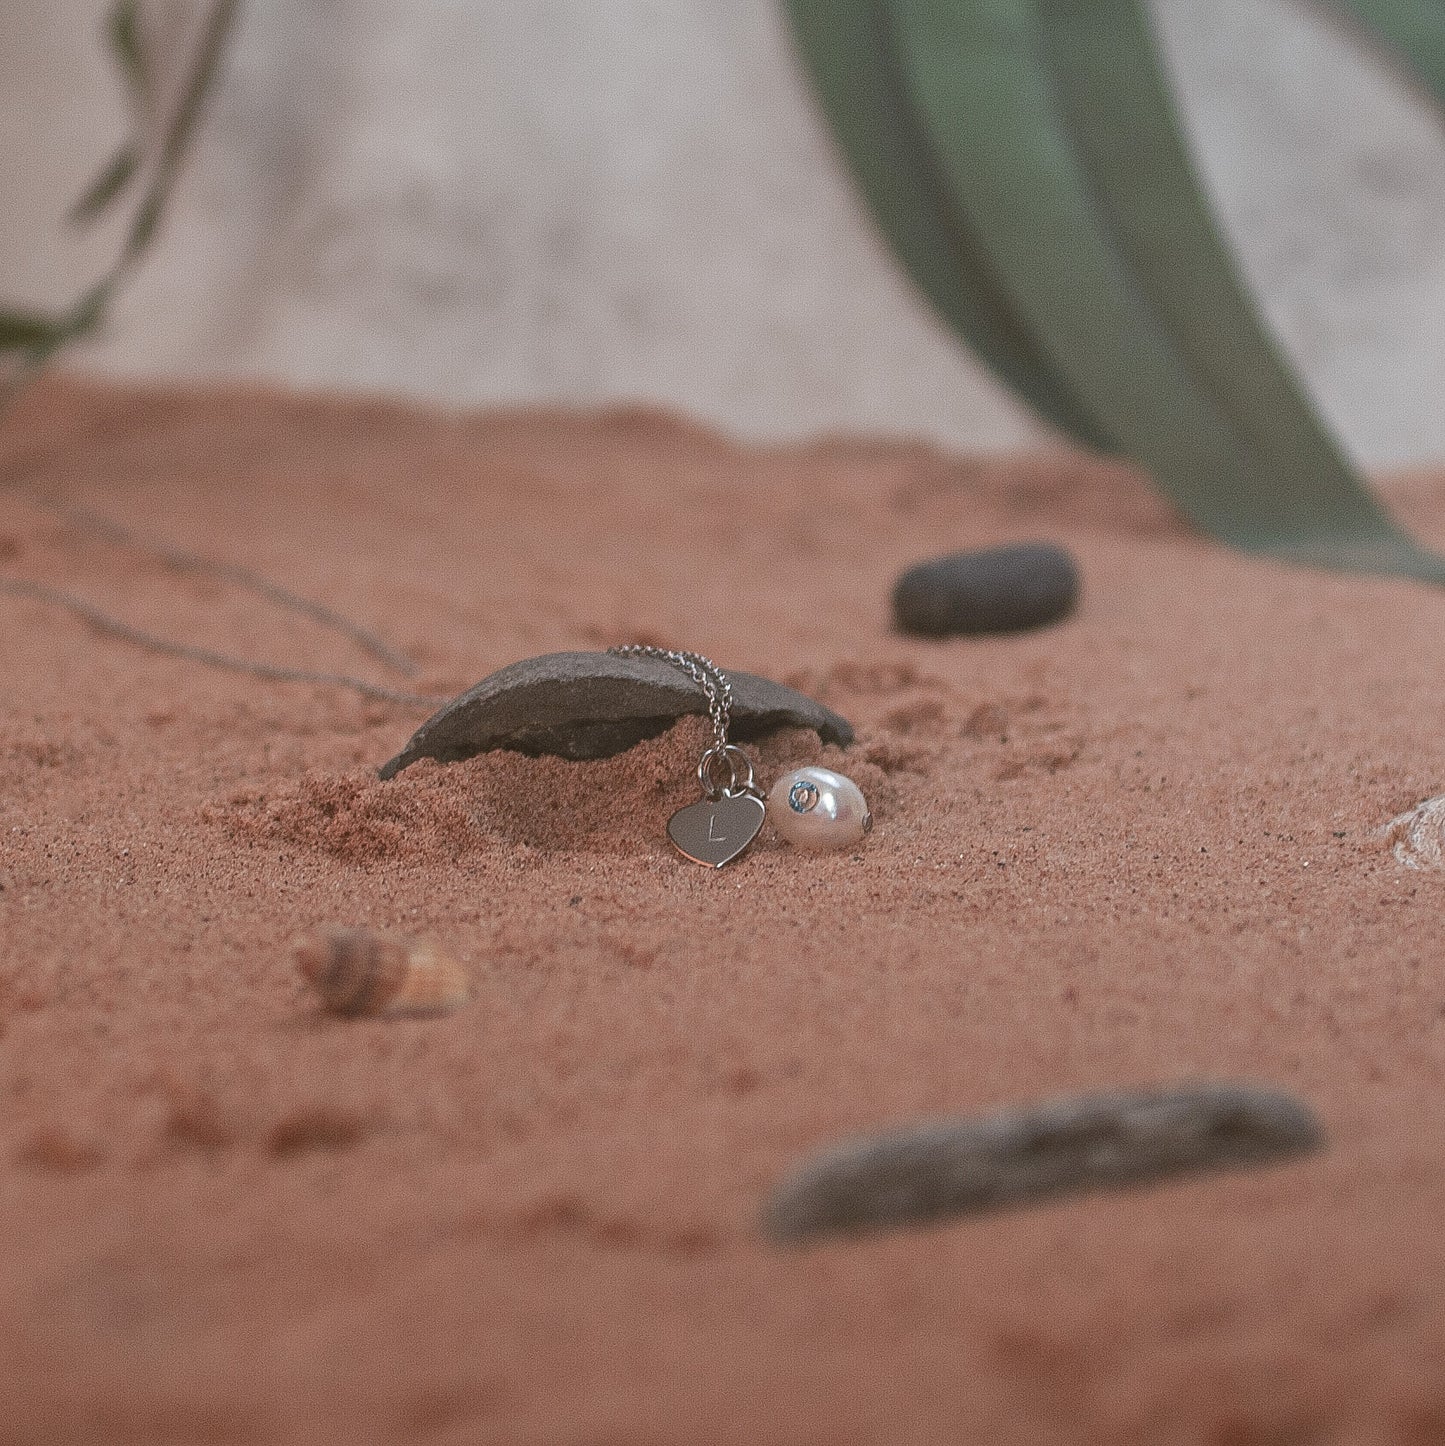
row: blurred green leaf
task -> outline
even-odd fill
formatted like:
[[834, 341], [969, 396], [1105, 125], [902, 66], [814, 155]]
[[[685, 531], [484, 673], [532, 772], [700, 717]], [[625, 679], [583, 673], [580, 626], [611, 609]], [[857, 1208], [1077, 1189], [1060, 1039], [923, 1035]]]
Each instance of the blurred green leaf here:
[[182, 164], [211, 89], [239, 7], [239, 0], [217, 0], [208, 14], [194, 54], [194, 61], [178, 104], [163, 135], [153, 176], [137, 206], [118, 266], [124, 269], [148, 247], [160, 227]]
[[1384, 41], [1386, 46], [1408, 61], [1418, 76], [1441, 103], [1445, 105], [1445, 9], [1439, 0], [1336, 0], [1336, 7], [1353, 16], [1361, 25]]
[[[107, 14], [105, 26], [106, 43], [139, 110], [148, 92], [150, 78], [142, 41], [138, 0], [117, 0]], [[140, 156], [136, 143], [130, 142], [120, 148], [74, 204], [69, 215], [72, 224], [84, 225], [94, 220], [126, 191], [139, 172]]]
[[104, 321], [115, 285], [113, 279], [107, 278], [94, 286], [80, 298], [69, 314], [66, 321], [67, 340], [84, 336], [96, 328]]
[[167, 198], [166, 193], [153, 190], [145, 195], [137, 209], [125, 242], [124, 255], [127, 260], [135, 258], [148, 247], [159, 227]]
[[1195, 185], [1135, 0], [890, 0], [891, 33], [901, 71], [953, 211], [976, 238], [1016, 313], [1078, 401], [1198, 526], [1242, 548], [1321, 563], [1445, 579], [1445, 562], [1418, 549], [1389, 519], [1320, 429], [1239, 286]]
[[106, 34], [109, 47], [132, 91], [139, 94], [145, 94], [149, 83], [148, 69], [142, 45], [138, 0], [117, 0], [107, 15]]
[[[239, 7], [239, 0], [216, 0], [207, 14], [178, 103], [160, 140], [160, 151], [136, 207], [119, 254], [104, 275], [60, 318], [42, 318], [20, 311], [0, 312], [0, 350], [22, 354], [22, 365], [0, 392], [0, 405], [7, 401], [64, 345], [94, 329], [103, 319], [113, 294], [128, 271], [155, 236], [211, 88]], [[130, 85], [143, 91], [149, 80], [141, 43], [136, 0], [121, 0], [110, 10], [107, 25], [109, 43]], [[94, 217], [123, 194], [140, 173], [140, 153], [134, 145], [127, 145], [113, 159], [77, 203], [71, 216], [81, 223]]]
[[44, 345], [63, 324], [55, 319], [35, 313], [0, 309], [0, 352], [27, 351]]
[[72, 207], [69, 217], [72, 224], [85, 224], [93, 220], [124, 192], [136, 175], [139, 163], [138, 153], [128, 144], [116, 154]]
[[[1357, 545], [1375, 562], [1383, 545], [1398, 544], [1410, 571], [1412, 545], [1400, 534], [1324, 428], [1260, 319], [1216, 227], [1187, 148], [1143, 9], [1137, 0], [1038, 0], [1042, 53], [1056, 89], [1058, 108], [1095, 198], [1102, 222], [1154, 316], [1185, 362], [1194, 380], [1268, 481], [1268, 500], [1249, 494], [1246, 473], [1241, 469], [1234, 506], [1215, 509], [1209, 527], [1229, 522], [1242, 544], [1297, 551], [1306, 539], [1331, 559], [1347, 566]], [[1245, 503], [1249, 518], [1236, 517], [1239, 503]]]
[[873, 216], [912, 279], [949, 325], [959, 332], [995, 374], [1066, 435], [1102, 450], [1113, 450], [1110, 437], [1084, 410], [1015, 312], [986, 255], [950, 203], [915, 123], [887, 42], [886, 21], [874, 0], [787, 0], [793, 30], [830, 121]]
[[58, 347], [91, 331], [102, 321], [109, 302], [112, 286], [107, 280], [91, 288], [65, 314], [51, 315], [19, 310], [0, 310], [0, 350], [29, 352], [32, 356], [42, 358]]
[[168, 184], [190, 141], [213, 83], [239, 8], [239, 0], [216, 0], [208, 14], [194, 53], [194, 62], [174, 114], [163, 138], [159, 163], [157, 187]]
[[0, 376], [0, 410], [8, 405], [62, 346], [92, 329], [102, 320], [109, 301], [111, 282], [105, 281], [92, 288], [63, 316], [48, 316], [26, 311], [0, 309], [0, 354], [11, 353], [12, 361]]

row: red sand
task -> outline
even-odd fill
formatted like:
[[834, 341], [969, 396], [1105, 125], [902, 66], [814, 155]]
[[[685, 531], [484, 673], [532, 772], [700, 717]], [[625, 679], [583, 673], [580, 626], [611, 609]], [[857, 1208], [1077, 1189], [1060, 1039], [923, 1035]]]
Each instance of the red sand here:
[[[813, 689], [861, 729], [845, 757], [797, 733], [758, 750], [764, 780], [789, 763], [835, 757], [870, 793], [878, 828], [857, 856], [802, 856], [769, 839], [718, 875], [677, 861], [662, 833], [669, 809], [688, 798], [701, 723], [594, 765], [498, 756], [373, 780], [423, 714], [322, 688], [257, 682], [144, 652], [39, 602], [0, 598], [0, 1443], [777, 1443], [1431, 1443], [1445, 1440], [1445, 996], [1439, 943], [1445, 876], [1402, 871], [1374, 830], [1444, 784], [1445, 595], [1402, 582], [1333, 577], [1231, 555], [1189, 534], [1122, 469], [1060, 456], [975, 464], [900, 445], [749, 451], [650, 412], [465, 418], [248, 393], [145, 395], [50, 382], [0, 431], [0, 574], [72, 588], [140, 627], [270, 660], [384, 678], [351, 646], [231, 585], [171, 570], [35, 506], [54, 495], [326, 600], [409, 650], [428, 690], [454, 691], [523, 654], [660, 639]], [[1334, 1144], [1319, 1160], [787, 1253], [760, 1241], [754, 1216], [771, 1182], [808, 1151], [858, 1131], [1070, 1091], [1202, 1076], [1259, 1079], [1293, 1090], [1320, 1110]], [[1054, 537], [1079, 555], [1087, 587], [1076, 619], [1034, 636], [930, 645], [889, 635], [885, 599], [902, 565], [954, 546]], [[287, 951], [297, 933], [323, 922], [430, 932], [475, 968], [478, 1001], [440, 1021], [329, 1021], [306, 1000]], [[1392, 494], [1416, 527], [1445, 542], [1445, 480], [1419, 477]]]

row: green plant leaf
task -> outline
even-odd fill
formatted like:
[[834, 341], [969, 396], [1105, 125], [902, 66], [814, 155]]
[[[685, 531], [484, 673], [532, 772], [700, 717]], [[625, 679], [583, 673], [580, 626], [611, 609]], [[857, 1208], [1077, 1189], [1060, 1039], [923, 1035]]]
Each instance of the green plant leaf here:
[[51, 316], [25, 311], [0, 309], [0, 354], [12, 353], [11, 362], [0, 377], [0, 410], [4, 409], [63, 346], [92, 329], [102, 321], [112, 285], [104, 281], [89, 291], [65, 315]]
[[[138, 0], [116, 0], [105, 18], [105, 40], [137, 108], [143, 105], [148, 91], [150, 78], [142, 41]], [[77, 200], [68, 216], [72, 225], [86, 225], [98, 217], [127, 190], [139, 171], [140, 155], [136, 143], [131, 141], [121, 147]]]
[[239, 9], [239, 0], [216, 0], [209, 11], [196, 48], [194, 62], [175, 112], [163, 138], [158, 170], [168, 178], [184, 155], [200, 117], [204, 102], [210, 92]]
[[55, 315], [16, 309], [0, 309], [0, 351], [27, 353], [33, 359], [42, 360], [58, 347], [91, 331], [102, 322], [110, 298], [111, 286], [104, 282], [88, 290], [66, 313]]
[[[119, 253], [102, 277], [60, 318], [42, 318], [20, 311], [0, 312], [0, 351], [18, 352], [22, 360], [0, 388], [0, 408], [10, 401], [61, 347], [101, 324], [114, 292], [157, 232], [207, 97], [211, 89], [239, 8], [239, 0], [216, 0], [207, 13], [177, 107], [165, 129], [156, 162], [136, 207]], [[134, 0], [119, 0], [108, 16], [108, 39], [130, 85], [142, 89], [148, 82]], [[128, 146], [113, 159], [76, 205], [74, 219], [85, 221], [114, 201], [139, 174], [139, 154]]]
[[67, 317], [65, 325], [65, 340], [75, 339], [87, 334], [102, 324], [105, 319], [115, 285], [114, 281], [108, 278], [95, 285], [80, 298]]
[[106, 17], [106, 34], [108, 45], [132, 91], [138, 94], [145, 94], [149, 83], [148, 68], [142, 44], [138, 0], [117, 0]]
[[183, 92], [163, 136], [154, 172], [134, 215], [118, 266], [124, 269], [149, 246], [161, 224], [177, 178], [214, 80], [239, 8], [239, 0], [217, 0], [208, 13]]
[[[912, 100], [958, 211], [981, 240], [1016, 309], [1085, 406], [1198, 526], [1241, 548], [1341, 567], [1402, 573], [1445, 582], [1445, 562], [1417, 548], [1394, 524], [1336, 454], [1285, 376], [1286, 421], [1271, 431], [1267, 407], [1241, 407], [1239, 394], [1250, 382], [1224, 385], [1216, 364], [1227, 349], [1200, 345], [1211, 318], [1192, 311], [1237, 285], [1211, 228], [1189, 244], [1208, 264], [1207, 282], [1169, 276], [1179, 238], [1160, 232], [1181, 185], [1193, 185], [1169, 109], [1155, 104], [1160, 85], [1152, 52], [1137, 47], [1141, 17], [1122, 17], [1116, 0], [892, 0], [893, 36]], [[1227, 319], [1238, 346], [1231, 365], [1265, 380], [1279, 364], [1241, 294]], [[1122, 156], [1099, 163], [1103, 147], [1118, 144], [1121, 117], [1130, 118]], [[1113, 208], [1130, 183], [1140, 188], [1122, 219]], [[1311, 456], [1296, 460], [1289, 451], [1303, 437], [1313, 439]], [[1074, 60], [1065, 52], [1071, 26], [1086, 53]], [[1192, 230], [1204, 203], [1196, 197], [1181, 224]], [[1062, 81], [1060, 71], [1075, 63], [1079, 72]], [[1123, 56], [1116, 72], [1108, 70], [1110, 56]]]
[[63, 324], [55, 319], [36, 313], [4, 309], [0, 309], [0, 352], [27, 351], [44, 345]]
[[1205, 200], [1163, 75], [1149, 26], [1138, 0], [1038, 0], [1041, 30], [1062, 113], [1111, 232], [1150, 304], [1203, 387], [1271, 478], [1272, 501], [1294, 518], [1298, 531], [1365, 539], [1371, 549], [1393, 526], [1323, 426], [1256, 312]]
[[1422, 82], [1445, 104], [1445, 9], [1438, 0], [1335, 0], [1334, 8], [1351, 16], [1362, 26], [1382, 39], [1389, 48], [1409, 62]]
[[128, 145], [121, 148], [72, 207], [69, 217], [71, 224], [84, 225], [95, 219], [127, 189], [137, 173], [139, 158], [134, 148]]
[[160, 225], [168, 197], [167, 192], [150, 190], [143, 198], [135, 213], [124, 247], [124, 259], [128, 261], [135, 258], [148, 247]]
[[960, 333], [1000, 379], [1064, 434], [1102, 450], [1114, 450], [1111, 439], [1080, 405], [1013, 310], [984, 253], [950, 207], [939, 177], [933, 174], [927, 146], [921, 141], [885, 40], [886, 23], [875, 0], [787, 0], [793, 31], [831, 124], [874, 217], [909, 275], [947, 324]]

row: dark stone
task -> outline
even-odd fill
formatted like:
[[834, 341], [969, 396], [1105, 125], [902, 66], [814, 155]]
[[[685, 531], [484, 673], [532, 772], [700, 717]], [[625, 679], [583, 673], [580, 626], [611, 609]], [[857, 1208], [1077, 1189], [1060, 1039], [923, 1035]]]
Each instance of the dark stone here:
[[[707, 714], [707, 700], [697, 684], [664, 660], [590, 652], [562, 652], [523, 660], [501, 669], [444, 706], [418, 729], [401, 753], [381, 767], [380, 776], [386, 780], [423, 757], [455, 762], [495, 748], [581, 760], [609, 757], [666, 730], [682, 716]], [[813, 729], [824, 742], [847, 746], [855, 737], [848, 721], [796, 690], [749, 673], [727, 671], [733, 690], [730, 734], [734, 741], [746, 742], [787, 726]]]
[[935, 1123], [861, 1139], [819, 1156], [781, 1182], [764, 1210], [763, 1229], [775, 1240], [787, 1242], [830, 1233], [874, 1231], [992, 1210], [1094, 1189], [1143, 1184], [1176, 1175], [1264, 1164], [1316, 1151], [1324, 1145], [1323, 1130], [1308, 1107], [1284, 1093], [1245, 1085], [1201, 1084], [1164, 1091], [1078, 1097], [978, 1119]]
[[954, 554], [913, 566], [897, 580], [893, 597], [895, 624], [901, 631], [931, 637], [964, 634], [1007, 633], [1046, 625], [1066, 617], [1076, 605], [1080, 584], [1077, 568], [1069, 553], [1052, 544], [1028, 543]]

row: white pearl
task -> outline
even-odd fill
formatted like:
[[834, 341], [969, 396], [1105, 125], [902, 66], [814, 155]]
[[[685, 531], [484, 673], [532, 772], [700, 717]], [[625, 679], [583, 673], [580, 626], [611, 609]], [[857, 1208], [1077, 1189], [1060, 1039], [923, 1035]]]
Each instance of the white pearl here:
[[871, 828], [872, 818], [862, 791], [850, 778], [825, 768], [809, 766], [797, 769], [781, 777], [771, 790], [767, 805], [767, 815], [782, 838], [795, 846], [817, 850], [841, 849], [858, 843]]

